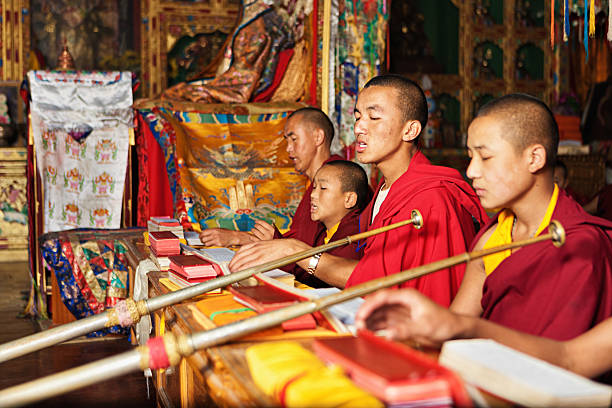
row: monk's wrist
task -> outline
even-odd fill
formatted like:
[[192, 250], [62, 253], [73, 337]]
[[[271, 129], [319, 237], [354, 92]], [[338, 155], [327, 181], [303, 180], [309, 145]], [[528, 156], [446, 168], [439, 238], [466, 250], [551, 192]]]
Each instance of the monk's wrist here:
[[453, 313], [455, 322], [454, 323], [452, 333], [452, 338], [457, 339], [466, 339], [479, 337], [479, 319], [475, 317], [471, 316], [462, 315]]
[[239, 246], [247, 244], [253, 241], [250, 240], [249, 234], [242, 231], [233, 231], [232, 236], [231, 234], [230, 246]]

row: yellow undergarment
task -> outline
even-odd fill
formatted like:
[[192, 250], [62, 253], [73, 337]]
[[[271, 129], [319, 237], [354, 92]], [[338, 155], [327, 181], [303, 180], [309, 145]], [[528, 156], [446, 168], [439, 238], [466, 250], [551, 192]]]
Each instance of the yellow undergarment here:
[[327, 244], [336, 232], [338, 229], [340, 223], [339, 222], [336, 224], [326, 232], [326, 236], [324, 240], [324, 243]]
[[[515, 217], [513, 213], [508, 209], [504, 209], [498, 216], [498, 220], [496, 228], [485, 244], [483, 248], [486, 249], [501, 245], [507, 244], [512, 242], [512, 233]], [[484, 265], [487, 276], [493, 272], [501, 262], [511, 255], [511, 250], [508, 250], [489, 255], [483, 258]], [[534, 236], [539, 235], [550, 223], [557, 202], [559, 190], [557, 185], [555, 184], [554, 190], [548, 205], [545, 215]]]

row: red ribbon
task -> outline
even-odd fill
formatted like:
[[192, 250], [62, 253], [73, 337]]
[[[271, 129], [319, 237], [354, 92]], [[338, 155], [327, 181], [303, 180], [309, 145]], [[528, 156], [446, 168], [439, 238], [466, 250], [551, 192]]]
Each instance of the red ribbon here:
[[147, 345], [149, 352], [149, 368], [153, 370], [163, 368], [168, 368], [170, 365], [169, 361], [168, 356], [165, 349], [165, 345], [163, 341], [163, 337], [159, 336], [148, 339]]

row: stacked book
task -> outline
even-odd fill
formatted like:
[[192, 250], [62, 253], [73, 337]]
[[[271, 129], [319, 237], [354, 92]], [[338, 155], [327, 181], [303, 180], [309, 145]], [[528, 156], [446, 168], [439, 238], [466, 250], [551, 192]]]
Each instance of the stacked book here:
[[[229, 290], [234, 295], [234, 300], [254, 310], [258, 313], [263, 313], [292, 305], [305, 299], [291, 292], [283, 290], [280, 286], [272, 286], [263, 281], [260, 285], [247, 287], [238, 285], [230, 286]], [[308, 314], [283, 322], [281, 325], [284, 331], [316, 329], [316, 321], [312, 314]]]
[[324, 361], [341, 366], [350, 378], [359, 386], [382, 400], [389, 407], [409, 406], [432, 407], [461, 406], [471, 406], [470, 398], [464, 388], [452, 373], [427, 356], [404, 345], [386, 340], [366, 331], [360, 331], [357, 336], [317, 339], [313, 344], [314, 352]]
[[180, 254], [180, 244], [179, 239], [172, 231], [156, 231], [154, 232], [149, 232], [149, 239], [151, 246], [151, 258], [162, 271], [168, 270], [170, 263], [169, 256]]
[[184, 238], [183, 228], [179, 221], [176, 219], [168, 217], [151, 217], [148, 221], [148, 231], [151, 232], [166, 231], [170, 231], [180, 238]]
[[[190, 286], [213, 279], [222, 274], [221, 268], [217, 265], [195, 255], [173, 255], [168, 257], [169, 261], [168, 278], [179, 287], [185, 287]], [[220, 292], [222, 289], [214, 290]]]

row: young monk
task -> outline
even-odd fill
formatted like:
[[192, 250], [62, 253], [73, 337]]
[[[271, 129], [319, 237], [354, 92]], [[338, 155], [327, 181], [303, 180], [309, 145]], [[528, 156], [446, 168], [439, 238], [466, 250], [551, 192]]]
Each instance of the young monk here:
[[[364, 244], [364, 257], [359, 261], [323, 254], [314, 273], [320, 279], [336, 287], [349, 286], [463, 252], [487, 217], [471, 187], [465, 182], [456, 170], [432, 165], [417, 147], [418, 138], [427, 121], [427, 104], [422, 90], [413, 82], [401, 76], [383, 75], [370, 80], [359, 94], [355, 109], [355, 129], [357, 158], [360, 162], [375, 164], [383, 176], [375, 196], [360, 218], [361, 230], [373, 229], [411, 218], [411, 209], [418, 209], [422, 214], [425, 226], [419, 230], [406, 226], [369, 238]], [[410, 282], [405, 285], [416, 288], [442, 305], [448, 306], [459, 288], [466, 267], [460, 265]], [[230, 264], [231, 270], [237, 270], [310, 248], [295, 240], [282, 240], [283, 242], [262, 242], [245, 246], [236, 255]], [[307, 268], [308, 260], [297, 263]]]
[[[311, 107], [305, 107], [292, 112], [287, 119], [283, 132], [283, 136], [287, 143], [287, 152], [297, 171], [307, 176], [311, 182], [317, 170], [324, 164], [330, 161], [343, 159], [337, 155], [331, 155], [330, 148], [334, 133], [333, 125], [325, 113], [319, 109]], [[290, 230], [283, 235], [273, 225], [261, 220], [257, 220], [252, 230], [248, 232], [230, 230], [219, 228], [212, 228], [204, 230], [200, 233], [200, 238], [204, 245], [211, 246], [221, 246], [242, 245], [260, 240], [267, 240], [275, 238], [295, 238], [311, 245], [323, 227], [320, 223], [310, 220], [310, 201], [311, 185], [306, 190], [294, 214]]]
[[[554, 184], [552, 175], [558, 141], [557, 125], [551, 112], [543, 102], [531, 96], [516, 94], [496, 99], [482, 108], [468, 129], [468, 151], [472, 158], [467, 173], [485, 208], [504, 208], [475, 239], [474, 250], [527, 239], [545, 232], [552, 219], [560, 221], [566, 231], [566, 243], [558, 249], [549, 240], [470, 262], [461, 288], [451, 307], [453, 311], [463, 315], [479, 317], [530, 334], [560, 340], [566, 340], [578, 336], [612, 315], [612, 223], [589, 215]], [[370, 322], [375, 329], [387, 327], [407, 333], [418, 330], [420, 340], [462, 337], [461, 319], [452, 320], [448, 325], [437, 326], [433, 320], [418, 328], [412, 328], [412, 323], [420, 325], [425, 318], [420, 305], [422, 298], [407, 293], [376, 295], [360, 313], [361, 322]], [[489, 326], [482, 332], [477, 327], [468, 334], [475, 337], [485, 336], [500, 340], [504, 338], [504, 331], [496, 331], [499, 326]], [[407, 305], [397, 301], [404, 295], [417, 299]], [[413, 316], [404, 322], [391, 316], [398, 313]]]
[[553, 174], [553, 180], [556, 185], [561, 189], [565, 191], [568, 195], [581, 205], [583, 206], [586, 204], [587, 200], [575, 191], [569, 186], [569, 176], [568, 169], [565, 163], [561, 160], [557, 160], [554, 167]]
[[[370, 200], [371, 194], [366, 173], [358, 164], [349, 161], [337, 160], [323, 165], [317, 172], [314, 178], [312, 186], [310, 215], [312, 220], [320, 222], [326, 227], [317, 235], [313, 246], [318, 246], [359, 233], [359, 215]], [[315, 288], [330, 286], [313, 275], [320, 257], [315, 255], [310, 261], [306, 270], [296, 265], [291, 271], [299, 281]], [[360, 259], [363, 253], [362, 249], [358, 248], [357, 241], [328, 251], [331, 254], [350, 259]]]

